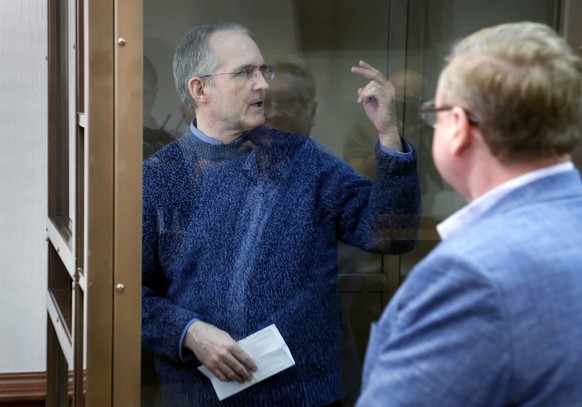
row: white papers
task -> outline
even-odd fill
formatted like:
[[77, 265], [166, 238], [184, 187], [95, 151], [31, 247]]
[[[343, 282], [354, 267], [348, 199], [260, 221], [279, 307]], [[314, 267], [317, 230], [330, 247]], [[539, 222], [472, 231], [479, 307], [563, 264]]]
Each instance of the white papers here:
[[248, 353], [257, 366], [257, 371], [252, 372], [252, 379], [243, 383], [233, 382], [222, 382], [204, 366], [197, 368], [210, 379], [217, 395], [220, 401], [247, 388], [273, 375], [294, 365], [295, 362], [288, 347], [276, 326], [272, 324], [263, 329], [252, 334], [238, 342], [244, 351]]

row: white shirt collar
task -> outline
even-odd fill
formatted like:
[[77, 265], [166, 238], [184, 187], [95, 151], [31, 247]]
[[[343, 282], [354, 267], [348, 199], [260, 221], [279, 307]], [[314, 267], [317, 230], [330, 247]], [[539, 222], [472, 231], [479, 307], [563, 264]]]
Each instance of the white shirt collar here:
[[571, 170], [575, 167], [572, 162], [566, 162], [538, 169], [512, 179], [494, 188], [459, 210], [437, 225], [437, 230], [442, 240], [446, 240], [458, 232], [468, 227], [481, 217], [480, 216], [510, 192], [520, 187], [542, 178], [550, 176], [555, 174]]

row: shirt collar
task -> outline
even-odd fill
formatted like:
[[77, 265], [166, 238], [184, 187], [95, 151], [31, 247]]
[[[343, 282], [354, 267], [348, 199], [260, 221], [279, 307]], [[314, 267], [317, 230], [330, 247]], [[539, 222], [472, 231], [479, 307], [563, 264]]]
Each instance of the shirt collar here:
[[518, 188], [542, 178], [571, 170], [575, 167], [572, 162], [566, 162], [538, 169], [512, 179], [494, 188], [456, 212], [442, 222], [437, 225], [437, 230], [442, 240], [445, 240], [473, 224], [489, 209], [504, 197], [512, 191]]
[[[216, 145], [220, 145], [225, 144], [221, 141], [206, 135], [196, 127], [195, 120], [192, 120], [189, 127], [191, 132], [200, 140], [210, 144]], [[246, 137], [246, 133], [244, 132], [233, 142], [238, 144], [244, 141]]]

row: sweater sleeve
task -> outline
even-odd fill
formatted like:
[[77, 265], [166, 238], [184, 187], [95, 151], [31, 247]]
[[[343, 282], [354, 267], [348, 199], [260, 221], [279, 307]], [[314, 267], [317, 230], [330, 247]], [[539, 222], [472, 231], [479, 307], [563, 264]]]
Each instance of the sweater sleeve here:
[[156, 181], [156, 172], [146, 165], [144, 169], [143, 182], [143, 206], [142, 263], [142, 343], [145, 348], [157, 355], [176, 361], [186, 360], [192, 354], [181, 349], [181, 343], [185, 329], [194, 319], [199, 318], [197, 314], [174, 304], [164, 296], [168, 287], [168, 282], [160, 267], [158, 229], [159, 206], [163, 203], [163, 194], [158, 190], [160, 183]]
[[394, 254], [404, 253], [413, 249], [416, 242], [420, 217], [420, 191], [416, 163], [416, 154], [413, 146], [405, 140], [405, 153], [388, 154], [381, 149], [378, 142], [376, 146], [377, 179], [373, 182], [359, 175], [345, 162], [331, 158], [327, 161], [323, 175], [323, 201], [336, 219], [338, 227], [338, 238], [346, 243], [367, 251]]

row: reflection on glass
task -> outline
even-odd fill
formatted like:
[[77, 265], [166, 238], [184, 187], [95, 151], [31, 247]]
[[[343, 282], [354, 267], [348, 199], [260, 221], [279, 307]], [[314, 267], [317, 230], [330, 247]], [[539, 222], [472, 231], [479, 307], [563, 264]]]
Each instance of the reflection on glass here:
[[266, 93], [265, 102], [265, 119], [268, 126], [287, 132], [310, 135], [315, 122], [317, 107], [315, 82], [310, 68], [305, 61], [296, 56], [291, 55], [284, 58], [280, 57], [269, 62], [275, 71], [275, 76], [269, 83], [269, 88]]
[[148, 57], [144, 55], [143, 68], [143, 159], [146, 159], [160, 149], [174, 140], [174, 136], [164, 129], [166, 121], [160, 126], [152, 113], [158, 89], [158, 77], [156, 69]]
[[[418, 110], [422, 102], [433, 97], [444, 53], [455, 38], [474, 28], [512, 19], [529, 19], [552, 23], [555, 2], [547, 0], [519, 0], [509, 5], [501, 0], [481, 0], [467, 4], [460, 2], [411, 0], [397, 3], [378, 0], [362, 0], [356, 8], [347, 2], [279, 1], [259, 2], [253, 6], [227, 2], [178, 1], [175, 8], [167, 8], [162, 1], [146, 0], [144, 4], [144, 50], [156, 73], [155, 86], [146, 84], [144, 66], [144, 112], [153, 119], [151, 127], [166, 131], [178, 140], [193, 120], [193, 113], [177, 98], [171, 66], [175, 46], [193, 25], [215, 21], [236, 21], [250, 27], [267, 63], [275, 66], [275, 76], [266, 92], [265, 115], [267, 124], [279, 130], [299, 133], [317, 140], [353, 166], [357, 171], [371, 179], [376, 178], [375, 155], [376, 131], [356, 103], [356, 89], [366, 85], [366, 81], [352, 74], [349, 68], [362, 59], [377, 67], [394, 86], [398, 127], [401, 133], [416, 149], [422, 197], [422, 218], [418, 244], [414, 250], [393, 261], [386, 255], [368, 253], [339, 242], [337, 260], [340, 277], [339, 288], [342, 316], [342, 357], [345, 407], [353, 405], [359, 391], [359, 379], [371, 322], [377, 319], [398, 283], [439, 241], [434, 226], [463, 205], [464, 201], [443, 182], [434, 165], [431, 151], [432, 131], [419, 120]], [[142, 398], [143, 405], [152, 405], [157, 396], [153, 361], [144, 358], [142, 378], [147, 397]], [[185, 223], [180, 213], [169, 220], [186, 228], [199, 227], [200, 219]], [[233, 224], [233, 229], [245, 226]], [[475, 13], [477, 7], [484, 12]], [[148, 86], [156, 91], [145, 90]]]
[[[283, 400], [295, 405], [339, 403], [343, 396], [341, 327], [347, 339], [354, 336], [348, 320], [341, 318], [337, 273], [338, 255], [337, 239], [363, 250], [398, 254], [413, 248], [417, 209], [417, 181], [411, 145], [401, 143], [396, 126], [390, 123], [394, 104], [387, 80], [372, 66], [360, 61], [345, 72], [368, 85], [360, 101], [377, 134], [384, 134], [402, 154], [388, 152], [377, 155], [384, 171], [378, 171], [382, 188], [372, 188], [371, 181], [358, 175], [349, 165], [312, 138], [264, 126], [264, 96], [268, 98], [269, 107], [285, 112], [293, 125], [300, 123], [308, 134], [314, 113], [313, 91], [306, 90], [293, 95], [270, 95], [270, 75], [245, 75], [245, 67], [263, 66], [264, 57], [244, 26], [230, 25], [197, 26], [180, 41], [174, 59], [174, 73], [182, 103], [194, 107], [196, 120], [181, 138], [160, 150], [143, 164], [143, 298], [142, 340], [145, 348], [154, 354], [157, 375], [161, 382], [164, 403], [216, 405], [216, 398], [206, 379], [190, 372], [200, 361], [221, 380], [236, 380], [232, 372], [254, 370], [253, 360], [241, 360], [237, 346], [221, 351], [222, 344], [246, 337], [271, 324], [275, 324], [297, 360], [293, 367], [230, 397], [225, 405], [258, 404], [277, 404]], [[362, 290], [377, 292], [382, 300], [386, 290], [356, 280], [343, 288], [356, 295]], [[349, 350], [359, 366], [362, 362], [354, 345]], [[284, 78], [282, 64], [276, 63], [280, 78]], [[353, 100], [352, 109], [361, 111], [363, 107]], [[394, 194], [402, 194], [401, 200], [388, 199]], [[176, 361], [174, 349], [183, 355]], [[352, 370], [359, 377], [359, 367]]]

